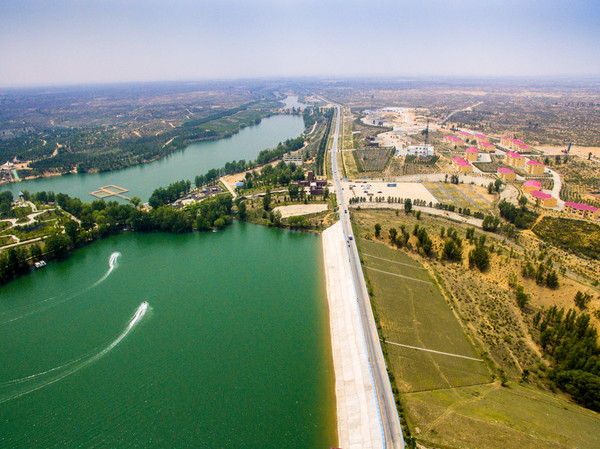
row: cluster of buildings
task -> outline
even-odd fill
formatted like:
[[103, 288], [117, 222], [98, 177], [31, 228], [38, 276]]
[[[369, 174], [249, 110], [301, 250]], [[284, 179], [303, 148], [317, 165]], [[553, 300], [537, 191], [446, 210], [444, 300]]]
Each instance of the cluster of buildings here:
[[531, 148], [523, 142], [517, 139], [511, 138], [507, 136], [503, 136], [501, 139], [501, 145], [515, 151], [529, 152]]
[[307, 172], [307, 180], [295, 181], [291, 184], [296, 184], [304, 188], [308, 187], [310, 195], [322, 195], [327, 185], [327, 180], [317, 180], [315, 177], [314, 172], [311, 170]]
[[515, 152], [507, 152], [505, 161], [507, 165], [518, 168], [522, 167], [527, 169], [528, 173], [535, 176], [539, 176], [544, 174], [544, 170], [545, 168], [543, 164], [537, 161], [530, 159], [526, 161], [524, 157], [520, 154]]
[[536, 205], [546, 208], [552, 208], [557, 206], [557, 199], [548, 194], [541, 191], [542, 186], [540, 182], [535, 180], [528, 180], [523, 185], [523, 193], [528, 194]]
[[444, 136], [444, 140], [452, 145], [460, 146], [467, 145], [467, 140], [474, 144], [476, 143], [479, 150], [488, 152], [489, 153], [495, 153], [495, 145], [491, 143], [491, 138], [482, 134], [476, 133], [473, 134], [465, 131], [458, 131], [461, 138], [450, 135]]

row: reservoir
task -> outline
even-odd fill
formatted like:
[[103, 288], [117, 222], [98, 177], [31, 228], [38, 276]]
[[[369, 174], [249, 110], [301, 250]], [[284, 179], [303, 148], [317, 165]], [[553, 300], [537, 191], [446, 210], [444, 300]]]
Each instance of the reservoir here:
[[96, 447], [117, 448], [327, 448], [335, 445], [335, 402], [319, 235], [278, 230], [244, 223], [237, 223], [217, 233], [193, 233], [182, 235], [125, 233], [95, 242], [70, 256], [0, 288], [0, 299], [0, 447], [25, 448]]
[[[298, 137], [304, 130], [304, 123], [302, 117], [293, 115], [278, 115], [263, 119], [259, 125], [244, 128], [231, 137], [214, 141], [206, 141], [195, 143], [180, 151], [175, 152], [157, 161], [120, 170], [96, 174], [72, 174], [65, 176], [42, 178], [0, 186], [0, 191], [10, 190], [16, 198], [19, 191], [26, 189], [30, 192], [45, 191], [65, 193], [72, 197], [76, 197], [87, 203], [97, 199], [89, 193], [107, 185], [115, 185], [128, 190], [124, 195], [130, 198], [134, 196], [139, 197], [146, 202], [155, 188], [167, 186], [171, 183], [184, 179], [193, 181], [196, 175], [203, 174], [213, 168], [221, 168], [228, 162], [235, 160], [254, 160], [263, 149], [276, 147], [279, 142]], [[118, 200], [114, 196], [107, 200]]]

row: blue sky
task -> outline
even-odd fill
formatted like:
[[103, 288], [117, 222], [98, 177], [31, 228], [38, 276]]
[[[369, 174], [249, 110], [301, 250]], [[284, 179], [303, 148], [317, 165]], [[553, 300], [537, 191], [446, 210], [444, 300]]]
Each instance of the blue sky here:
[[162, 0], [0, 0], [0, 86], [105, 82], [296, 76], [581, 76], [600, 76], [600, 1], [428, 0]]

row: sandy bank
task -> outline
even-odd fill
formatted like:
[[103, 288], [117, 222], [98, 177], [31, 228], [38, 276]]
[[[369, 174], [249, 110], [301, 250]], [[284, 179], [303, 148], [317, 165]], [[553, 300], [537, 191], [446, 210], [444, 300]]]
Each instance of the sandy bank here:
[[351, 275], [346, 243], [344, 239], [341, 222], [338, 222], [323, 232], [323, 250], [330, 323], [333, 359], [334, 363], [337, 419], [339, 447], [346, 449], [359, 449], [382, 448], [384, 444], [375, 393], [375, 389], [369, 366], [368, 357], [355, 291]]
[[295, 205], [279, 206], [274, 209], [274, 211], [280, 211], [282, 218], [287, 218], [292, 216], [307, 215], [320, 212], [327, 210], [328, 206], [327, 204], [297, 204]]

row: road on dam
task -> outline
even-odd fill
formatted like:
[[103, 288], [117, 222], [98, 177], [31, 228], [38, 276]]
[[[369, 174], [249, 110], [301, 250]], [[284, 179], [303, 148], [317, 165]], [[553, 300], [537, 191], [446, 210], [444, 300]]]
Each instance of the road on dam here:
[[335, 105], [337, 112], [331, 152], [333, 177], [343, 231], [348, 247], [349, 260], [363, 327], [369, 358], [369, 363], [371, 368], [377, 396], [377, 400], [382, 423], [385, 445], [386, 449], [404, 448], [404, 441], [395, 402], [388, 376], [374, 318], [371, 307], [358, 252], [350, 221], [350, 212], [347, 205], [342, 188], [337, 159], [338, 151], [338, 141], [341, 116], [341, 109], [339, 105]]

